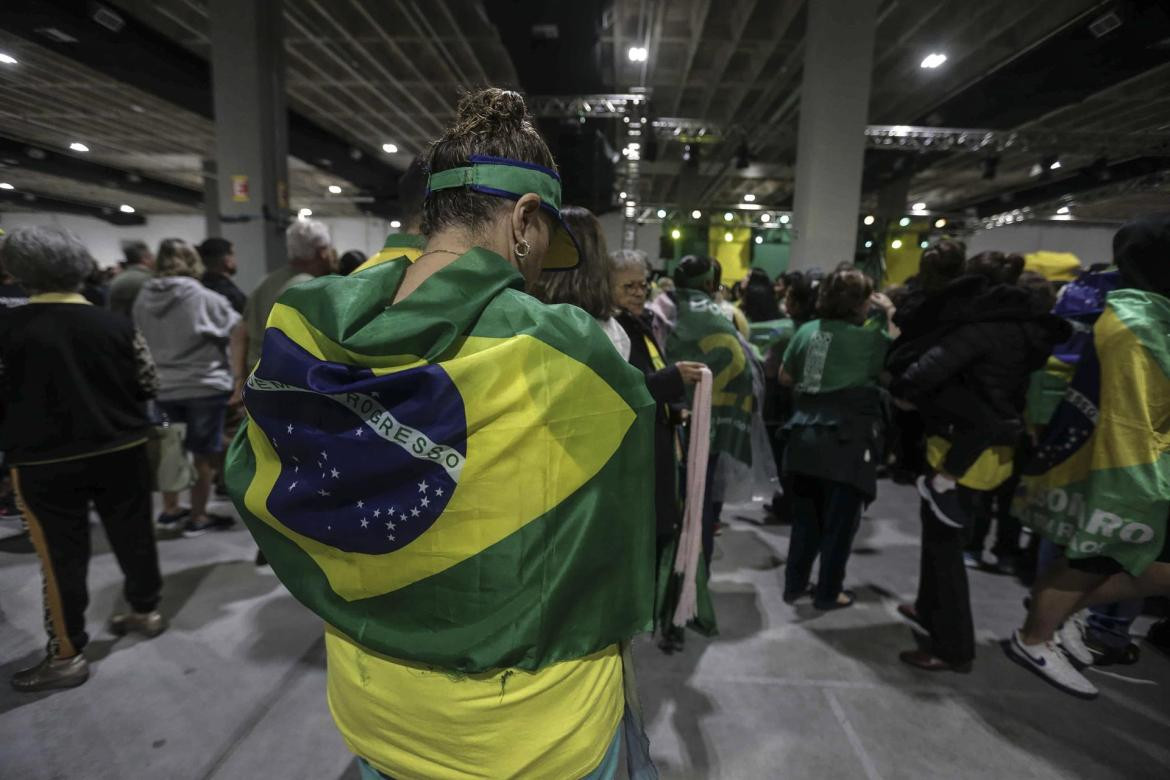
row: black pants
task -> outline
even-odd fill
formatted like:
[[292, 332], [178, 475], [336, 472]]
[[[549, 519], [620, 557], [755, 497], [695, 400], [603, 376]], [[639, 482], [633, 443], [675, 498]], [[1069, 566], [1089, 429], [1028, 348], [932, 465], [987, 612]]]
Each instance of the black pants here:
[[828, 605], [835, 602], [842, 588], [853, 540], [858, 529], [864, 497], [858, 490], [846, 484], [802, 475], [794, 475], [792, 479], [793, 524], [785, 576], [785, 598], [796, 598], [808, 587], [812, 566], [819, 554], [820, 566], [814, 602], [818, 604]]
[[1002, 486], [988, 495], [987, 500], [978, 505], [979, 512], [974, 522], [972, 534], [966, 548], [968, 552], [978, 554], [983, 552], [993, 519], [996, 525], [995, 538], [991, 552], [998, 558], [1011, 558], [1021, 556], [1020, 537], [1023, 524], [1012, 514], [1011, 505], [1022, 475], [1016, 473]]
[[85, 614], [88, 605], [87, 574], [91, 549], [88, 513], [90, 500], [94, 503], [115, 556], [125, 576], [124, 596], [134, 611], [149, 612], [157, 608], [162, 584], [151, 518], [151, 480], [145, 446], [66, 462], [13, 468], [14, 485], [25, 508], [30, 534], [41, 562], [44, 579], [45, 623], [49, 638], [49, 654], [62, 658], [74, 656], [88, 643]]
[[931, 634], [931, 652], [937, 657], [956, 666], [974, 660], [975, 642], [966, 569], [962, 553], [970, 537], [972, 521], [988, 494], [957, 485], [959, 503], [968, 521], [964, 528], [955, 528], [939, 521], [925, 500], [920, 502], [920, 516], [923, 530], [922, 537], [918, 594], [915, 606], [920, 621]]
[[702, 544], [704, 559], [709, 569], [713, 555], [715, 532], [717, 524], [721, 515], [723, 503], [715, 500], [713, 488], [720, 453], [712, 451], [708, 459], [706, 488], [704, 492], [703, 503], [703, 511], [701, 520]]

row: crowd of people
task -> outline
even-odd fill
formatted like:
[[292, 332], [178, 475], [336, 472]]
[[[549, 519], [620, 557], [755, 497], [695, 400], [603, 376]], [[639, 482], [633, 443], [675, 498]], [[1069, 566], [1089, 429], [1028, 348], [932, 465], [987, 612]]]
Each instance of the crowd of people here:
[[[3, 457], [44, 573], [48, 651], [43, 661], [11, 679], [20, 691], [79, 685], [87, 679], [85, 616], [90, 504], [97, 510], [125, 579], [126, 611], [111, 618], [110, 630], [156, 636], [166, 628], [155, 534], [198, 535], [234, 525], [235, 517], [209, 511], [214, 490], [228, 492], [275, 574], [328, 624], [330, 695], [336, 721], [369, 777], [418, 774], [475, 740], [458, 758], [485, 771], [539, 764], [556, 776], [611, 777], [622, 744], [632, 770], [647, 762], [636, 708], [622, 688], [625, 641], [652, 624], [666, 653], [685, 648], [673, 605], [688, 588], [698, 589], [697, 631], [716, 628], [706, 584], [723, 502], [768, 489], [768, 521], [792, 525], [781, 596], [825, 612], [853, 606], [847, 568], [855, 536], [883, 478], [915, 483], [920, 496], [921, 556], [917, 598], [897, 608], [920, 640], [899, 659], [922, 671], [969, 672], [977, 654], [966, 568], [975, 566], [1036, 581], [1021, 628], [1004, 642], [1009, 657], [1070, 694], [1095, 696], [1084, 666], [1135, 660], [1128, 632], [1146, 597], [1170, 594], [1166, 521], [1170, 500], [1159, 459], [1166, 434], [1170, 218], [1136, 220], [1117, 233], [1114, 270], [1086, 272], [1060, 289], [1011, 253], [968, 253], [960, 241], [947, 238], [924, 250], [917, 276], [887, 289], [850, 264], [771, 277], [760, 268], [728, 289], [717, 259], [689, 254], [663, 275], [637, 250], [609, 251], [600, 222], [588, 209], [562, 204], [555, 162], [515, 93], [487, 89], [464, 98], [457, 120], [403, 178], [404, 226], [376, 256], [336, 252], [325, 224], [298, 218], [287, 229], [288, 262], [247, 295], [234, 284], [236, 254], [225, 239], [126, 244], [122, 269], [109, 280], [75, 236], [50, 227], [17, 228], [2, 240]], [[529, 696], [470, 718], [482, 735], [526, 722], [540, 738], [506, 752], [462, 729], [421, 739], [416, 732], [481, 695], [481, 684]], [[696, 494], [685, 470], [696, 386], [711, 372], [710, 454]], [[192, 469], [184, 484], [159, 480], [165, 428], [179, 429]], [[680, 582], [686, 508], [701, 501], [701, 563], [692, 582]], [[363, 532], [372, 518], [385, 540], [333, 528], [356, 504]], [[362, 569], [371, 554], [412, 555], [391, 574]], [[541, 592], [541, 623], [512, 611]], [[386, 462], [345, 453], [390, 444]], [[585, 697], [590, 704], [564, 713], [551, 698]], [[409, 644], [422, 625], [436, 638], [436, 647]], [[324, 583], [308, 583], [306, 556], [325, 575]], [[1106, 463], [1112, 443], [1127, 449], [1121, 463]], [[393, 594], [408, 590], [420, 597], [409, 608]], [[1053, 520], [1075, 499], [1081, 514]], [[154, 489], [161, 491], [161, 514], [151, 517]], [[322, 472], [305, 499], [295, 491]], [[441, 595], [420, 590], [442, 577]], [[507, 615], [509, 631], [487, 631]]]

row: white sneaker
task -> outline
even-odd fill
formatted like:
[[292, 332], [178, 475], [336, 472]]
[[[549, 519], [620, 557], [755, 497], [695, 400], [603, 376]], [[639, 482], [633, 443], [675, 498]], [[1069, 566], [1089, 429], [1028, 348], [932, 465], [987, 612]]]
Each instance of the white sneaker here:
[[1038, 645], [1026, 645], [1021, 641], [1018, 629], [1004, 647], [1009, 658], [1035, 673], [1057, 688], [1080, 698], [1090, 699], [1097, 698], [1098, 689], [1074, 667], [1052, 640]]
[[1083, 613], [1076, 613], [1068, 618], [1056, 633], [1057, 643], [1079, 669], [1093, 665], [1094, 657], [1084, 641], [1085, 625]]

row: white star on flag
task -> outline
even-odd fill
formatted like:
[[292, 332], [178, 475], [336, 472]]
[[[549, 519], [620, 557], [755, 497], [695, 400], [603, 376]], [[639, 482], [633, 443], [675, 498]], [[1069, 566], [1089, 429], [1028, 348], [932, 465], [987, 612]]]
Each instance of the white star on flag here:
[[412, 508], [411, 512], [411, 516], [413, 517], [417, 517], [421, 514], [417, 507], [416, 508]]
[[425, 508], [429, 506], [429, 499], [425, 497], [423, 498], [422, 498], [420, 502], [421, 506]]
[[368, 527], [368, 520], [364, 517], [360, 520], [362, 528], [364, 528]]
[[436, 496], [441, 497], [444, 495], [444, 491], [441, 487], [437, 487], [439, 488], [436, 488], [434, 492], [435, 492]]
[[324, 460], [328, 460], [328, 456], [326, 451], [323, 451], [320, 453], [323, 459]]
[[373, 517], [377, 518], [381, 516], [381, 510], [376, 508], [373, 512]]
[[396, 539], [395, 538], [392, 534], [388, 534], [387, 537], [389, 541], [393, 541]]
[[407, 515], [404, 513], [399, 513], [399, 516], [400, 520], [404, 520], [404, 522], [407, 518]]
[[357, 508], [361, 509], [364, 508], [364, 501], [360, 500], [357, 503]]
[[331, 475], [333, 479], [336, 479], [340, 477], [340, 473], [336, 468], [332, 468], [334, 469], [331, 469]]
[[419, 492], [425, 493], [428, 489], [428, 485], [425, 480], [422, 482], [420, 482], [418, 486]]
[[361, 437], [364, 433], [364, 429], [360, 428], [356, 429], [355, 434], [357, 437]]
[[288, 490], [291, 492], [296, 486], [298, 483], [297, 481], [293, 481], [289, 486]]
[[287, 427], [287, 433], [291, 434], [294, 430], [294, 426], [290, 423]]
[[395, 525], [392, 521], [388, 521], [385, 525], [388, 530], [393, 530], [397, 527]]
[[328, 492], [323, 489], [321, 489], [316, 492], [323, 497], [327, 497], [331, 495], [332, 494]]

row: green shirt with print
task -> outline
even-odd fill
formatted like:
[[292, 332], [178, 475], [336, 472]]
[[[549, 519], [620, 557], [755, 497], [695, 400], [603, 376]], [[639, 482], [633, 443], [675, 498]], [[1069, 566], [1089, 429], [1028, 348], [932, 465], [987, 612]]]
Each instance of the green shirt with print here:
[[885, 331], [855, 325], [841, 320], [824, 320], [818, 319], [806, 323], [794, 334], [784, 354], [783, 371], [793, 378], [795, 392], [810, 394], [829, 393], [844, 389], [876, 384], [891, 340]]

